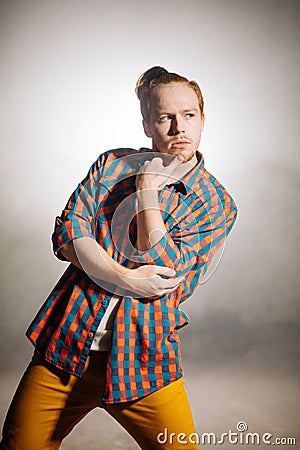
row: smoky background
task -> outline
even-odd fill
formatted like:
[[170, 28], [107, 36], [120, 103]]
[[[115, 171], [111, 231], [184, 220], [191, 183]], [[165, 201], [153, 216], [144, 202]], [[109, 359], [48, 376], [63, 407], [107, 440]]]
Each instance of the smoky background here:
[[[225, 432], [240, 420], [246, 420], [250, 431], [270, 432], [278, 436], [296, 436], [299, 425], [299, 347], [297, 342], [299, 325], [299, 17], [299, 2], [291, 0], [189, 0], [139, 1], [23, 0], [2, 0], [0, 4], [0, 35], [1, 201], [1, 413], [3, 418], [19, 379], [32, 353], [32, 348], [23, 336], [28, 324], [66, 267], [52, 255], [50, 239], [55, 216], [60, 214], [69, 196], [100, 153], [110, 148], [150, 146], [150, 142], [143, 133], [138, 101], [134, 93], [135, 82], [140, 74], [153, 65], [159, 65], [198, 81], [204, 94], [206, 123], [200, 146], [207, 167], [226, 187], [237, 202], [239, 214], [216, 272], [182, 307], [191, 319], [191, 324], [181, 331], [186, 383], [198, 432]], [[100, 448], [137, 448], [124, 431], [101, 411], [95, 411], [79, 424], [63, 444], [63, 449]], [[101, 434], [99, 420], [106, 434]]]

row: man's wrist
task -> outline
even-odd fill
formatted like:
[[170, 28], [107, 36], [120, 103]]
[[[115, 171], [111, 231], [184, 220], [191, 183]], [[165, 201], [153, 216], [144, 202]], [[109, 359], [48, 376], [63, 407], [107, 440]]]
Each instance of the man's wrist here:
[[137, 190], [137, 197], [139, 205], [143, 206], [143, 210], [145, 208], [158, 208], [158, 192], [157, 188], [146, 188], [141, 190]]
[[125, 277], [129, 275], [131, 269], [128, 268], [120, 264], [118, 264], [115, 269], [116, 277], [119, 279], [123, 277]]

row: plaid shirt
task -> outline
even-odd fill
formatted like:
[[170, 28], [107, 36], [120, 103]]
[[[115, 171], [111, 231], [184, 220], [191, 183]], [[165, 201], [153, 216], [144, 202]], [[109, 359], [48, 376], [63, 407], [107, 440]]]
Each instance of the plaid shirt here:
[[[52, 237], [54, 252], [58, 258], [64, 259], [60, 253], [62, 246], [77, 238], [88, 236], [96, 240], [112, 258], [122, 265], [127, 265], [129, 259], [134, 260], [136, 265], [155, 264], [174, 268], [178, 276], [184, 274], [186, 278], [175, 291], [156, 299], [146, 299], [124, 296], [115, 317], [111, 348], [109, 352], [106, 383], [103, 399], [105, 404], [134, 400], [157, 390], [182, 376], [182, 368], [178, 330], [188, 323], [189, 319], [180, 308], [180, 304], [194, 292], [214, 254], [224, 241], [236, 218], [237, 210], [236, 205], [223, 186], [205, 169], [202, 155], [197, 151], [198, 164], [181, 180], [167, 185], [159, 193], [159, 203], [167, 233], [147, 251], [139, 252], [134, 248], [137, 234], [136, 218], [137, 210], [137, 200], [135, 190], [135, 175], [140, 166], [155, 155], [149, 150], [143, 148], [138, 151], [131, 149], [116, 149], [101, 154], [70, 198], [60, 217], [56, 219], [55, 229]], [[85, 272], [70, 264], [48, 297], [25, 334], [43, 357], [57, 367], [73, 375], [81, 376], [96, 331], [110, 301], [113, 290], [92, 279]]]

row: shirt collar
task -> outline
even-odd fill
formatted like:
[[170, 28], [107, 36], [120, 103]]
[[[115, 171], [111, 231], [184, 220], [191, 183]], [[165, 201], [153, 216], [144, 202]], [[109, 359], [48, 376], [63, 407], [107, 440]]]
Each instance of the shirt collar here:
[[196, 153], [197, 161], [196, 165], [178, 182], [182, 182], [184, 185], [187, 193], [195, 191], [199, 185], [200, 179], [202, 178], [204, 171], [204, 159], [202, 154], [198, 150]]

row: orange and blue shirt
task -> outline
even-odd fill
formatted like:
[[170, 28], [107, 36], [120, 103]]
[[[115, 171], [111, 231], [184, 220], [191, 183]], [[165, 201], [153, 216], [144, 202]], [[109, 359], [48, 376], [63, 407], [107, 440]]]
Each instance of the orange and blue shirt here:
[[[159, 203], [166, 230], [165, 235], [147, 251], [140, 252], [136, 248], [138, 205], [135, 188], [136, 173], [144, 162], [156, 156], [150, 149], [116, 149], [102, 153], [89, 170], [87, 175], [74, 191], [61, 214], [56, 220], [52, 238], [54, 254], [60, 259], [65, 260], [60, 252], [63, 245], [82, 237], [94, 238], [116, 262], [126, 266], [131, 259], [136, 265], [153, 264], [170, 267], [176, 270], [177, 276], [184, 275], [184, 280], [176, 290], [158, 298], [147, 299], [136, 298], [133, 293], [123, 297], [114, 320], [111, 346], [108, 357], [103, 403], [108, 404], [136, 400], [156, 390], [183, 376], [178, 330], [190, 321], [181, 308], [182, 302], [192, 295], [206, 271], [213, 256], [224, 242], [236, 219], [237, 208], [233, 199], [219, 181], [205, 169], [203, 155], [197, 151], [197, 163], [190, 172], [181, 179], [167, 185], [159, 192]], [[26, 332], [27, 336], [41, 356], [46, 360], [64, 371], [79, 377], [82, 375], [95, 333], [112, 297], [115, 288], [93, 279], [71, 262], [44, 303]]]

